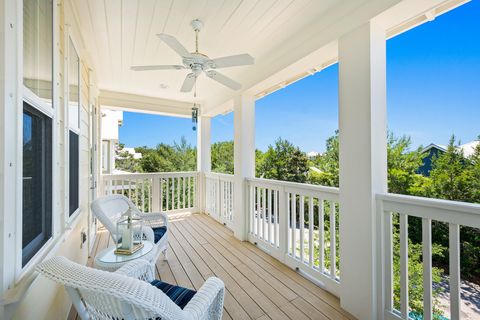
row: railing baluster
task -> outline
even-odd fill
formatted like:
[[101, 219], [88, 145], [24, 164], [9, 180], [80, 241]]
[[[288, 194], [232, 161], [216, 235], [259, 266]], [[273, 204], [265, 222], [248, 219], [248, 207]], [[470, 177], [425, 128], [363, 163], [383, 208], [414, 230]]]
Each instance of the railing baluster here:
[[191, 208], [192, 207], [191, 198], [191, 192], [192, 194], [191, 186], [191, 182], [192, 178], [190, 176], [187, 181], [188, 187], [188, 208]]
[[314, 225], [313, 204], [313, 197], [309, 196], [308, 208], [309, 218], [308, 222], [309, 224], [309, 238], [308, 243], [309, 247], [308, 252], [309, 250], [309, 256], [308, 260], [310, 268], [311, 267], [313, 267], [314, 253], [314, 237], [313, 239], [314, 231]]
[[170, 179], [168, 176], [166, 179], [166, 211], [169, 211], [170, 201]]
[[[286, 222], [286, 229], [287, 241], [286, 254], [291, 253], [292, 246], [292, 220], [291, 197], [291, 193], [289, 193], [285, 192], [286, 204], [286, 218], [284, 219]], [[293, 251], [292, 254], [293, 256]]]
[[274, 242], [276, 247], [278, 248], [279, 246], [279, 221], [278, 217], [279, 207], [279, 192], [278, 190], [274, 190], [274, 208], [273, 206], [274, 212]]
[[142, 186], [141, 193], [141, 200], [142, 212], [145, 212], [145, 179], [142, 179], [141, 182]]
[[325, 244], [325, 240], [324, 236], [325, 230], [324, 211], [325, 209], [324, 200], [319, 198], [319, 230], [319, 268], [322, 273], [326, 272], [325, 271], [324, 265], [325, 267], [325, 247], [324, 249]]
[[262, 191], [262, 231], [263, 239], [266, 241], [268, 241], [267, 227], [266, 222], [267, 224], [266, 215], [266, 188], [263, 188]]
[[400, 308], [402, 319], [408, 319], [408, 313], [409, 308], [408, 293], [408, 215], [399, 212], [400, 220]]
[[336, 278], [336, 206], [335, 202], [331, 201], [330, 204], [330, 270], [331, 278], [334, 279]]
[[159, 196], [159, 200], [160, 204], [159, 205], [159, 210], [162, 211], [163, 211], [163, 198], [164, 200], [163, 193], [163, 178], [159, 178], [159, 191], [160, 195]]
[[260, 188], [258, 187], [256, 187], [256, 212], [257, 232], [257, 237], [260, 238]]
[[450, 319], [455, 320], [460, 319], [460, 230], [458, 224], [449, 223], [449, 258], [450, 284], [449, 282], [450, 290]]
[[393, 310], [393, 240], [392, 233], [393, 235], [392, 222], [392, 212], [383, 212], [385, 221], [384, 231], [385, 243], [384, 249], [385, 261], [385, 308], [388, 312]]
[[424, 320], [432, 320], [432, 250], [431, 227], [431, 219], [423, 218], [422, 221], [422, 242], [423, 270], [423, 314]]
[[293, 193], [292, 196], [292, 247], [293, 257], [297, 257], [297, 252], [296, 229], [297, 231], [296, 224], [296, 217], [297, 213], [296, 204], [297, 194]]
[[249, 230], [251, 234], [255, 234], [254, 230], [254, 221], [253, 217], [254, 213], [253, 211], [254, 205], [254, 201], [255, 201], [253, 193], [253, 188], [251, 184], [248, 184], [248, 197], [249, 195], [248, 202], [248, 206], [249, 216], [248, 214], [249, 220], [250, 230]]
[[272, 236], [272, 190], [269, 188], [267, 192], [268, 192], [267, 199], [268, 199], [267, 204], [267, 209], [268, 213], [267, 217], [268, 221], [268, 240], [270, 244], [274, 243], [274, 239]]
[[183, 209], [185, 209], [186, 201], [185, 202], [186, 190], [185, 192], [186, 183], [185, 181], [186, 177], [184, 177], [182, 178], [183, 188], [182, 187], [183, 195], [182, 199], [183, 203]]
[[171, 186], [171, 209], [174, 210], [175, 210], [175, 177], [172, 177], [171, 180], [172, 181]]
[[305, 233], [304, 226], [304, 206], [305, 200], [304, 195], [300, 195], [300, 199], [299, 204], [300, 208], [299, 209], [299, 225], [300, 237], [299, 235], [300, 241], [300, 259], [303, 264], [304, 262], [304, 231]]

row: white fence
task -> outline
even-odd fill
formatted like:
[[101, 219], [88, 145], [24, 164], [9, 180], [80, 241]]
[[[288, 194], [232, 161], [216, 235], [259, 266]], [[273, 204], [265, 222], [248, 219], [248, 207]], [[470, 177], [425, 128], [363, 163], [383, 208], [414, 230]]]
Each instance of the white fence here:
[[205, 178], [205, 211], [211, 216], [231, 229], [233, 229], [234, 217], [234, 176], [229, 174], [212, 173], [210, 172], [204, 174]]
[[[380, 312], [384, 312], [385, 319], [408, 319], [411, 311], [409, 305], [409, 291], [408, 248], [409, 244], [408, 231], [409, 217], [416, 217], [421, 219], [422, 228], [423, 292], [423, 319], [428, 320], [433, 319], [432, 282], [432, 221], [439, 221], [448, 225], [449, 245], [449, 256], [450, 320], [460, 319], [460, 226], [480, 228], [480, 205], [442, 200], [391, 194], [385, 194], [377, 196], [379, 230], [381, 240], [378, 247], [379, 266], [380, 266], [378, 283], [383, 283], [383, 294], [380, 303]], [[400, 269], [398, 274], [394, 274], [394, 253], [400, 260]], [[394, 277], [399, 277], [400, 288], [399, 292], [394, 292]], [[399, 252], [394, 252], [394, 241], [399, 241]], [[398, 236], [394, 236], [394, 229], [399, 227], [399, 240], [395, 240]], [[396, 295], [398, 303], [394, 303], [394, 295]], [[394, 225], [394, 219], [399, 222]]]
[[106, 195], [115, 194], [122, 194], [130, 198], [135, 205], [142, 211], [146, 212], [151, 211], [163, 211], [167, 212], [190, 211], [197, 211], [198, 172], [173, 172], [171, 173], [152, 173], [110, 174], [102, 175], [102, 194]]
[[249, 240], [259, 246], [281, 261], [293, 268], [297, 268], [318, 281], [328, 290], [338, 296], [340, 276], [338, 266], [339, 262], [338, 245], [338, 200], [339, 192], [337, 188], [333, 188], [313, 185], [255, 178], [247, 179]]

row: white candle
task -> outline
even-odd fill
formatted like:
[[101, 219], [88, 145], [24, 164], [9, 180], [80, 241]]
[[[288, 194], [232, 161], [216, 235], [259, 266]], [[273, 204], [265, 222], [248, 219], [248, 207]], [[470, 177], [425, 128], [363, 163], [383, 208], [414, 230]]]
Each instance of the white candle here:
[[133, 238], [132, 240], [131, 225], [130, 220], [128, 220], [127, 227], [123, 229], [122, 236], [122, 248], [128, 250], [132, 248], [132, 244]]

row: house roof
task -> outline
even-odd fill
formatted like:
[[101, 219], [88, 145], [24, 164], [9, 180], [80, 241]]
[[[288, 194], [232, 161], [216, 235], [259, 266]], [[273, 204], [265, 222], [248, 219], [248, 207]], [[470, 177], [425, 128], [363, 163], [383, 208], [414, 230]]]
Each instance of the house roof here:
[[474, 152], [476, 147], [480, 144], [480, 140], [475, 140], [468, 143], [460, 145], [458, 148], [462, 150], [464, 157], [470, 157]]
[[[463, 144], [457, 147], [457, 149], [461, 150], [463, 154], [464, 157], [470, 157], [474, 153], [476, 146], [480, 145], [480, 140], [476, 140]], [[443, 152], [447, 152], [447, 146], [445, 145], [441, 145], [433, 143], [432, 143], [425, 147], [422, 151], [422, 153], [426, 152], [433, 148], [439, 150]]]
[[433, 143], [431, 143], [422, 150], [422, 153], [426, 152], [433, 148], [433, 149], [437, 149], [443, 152], [445, 152], [447, 150], [447, 146], [445, 145], [441, 145]]

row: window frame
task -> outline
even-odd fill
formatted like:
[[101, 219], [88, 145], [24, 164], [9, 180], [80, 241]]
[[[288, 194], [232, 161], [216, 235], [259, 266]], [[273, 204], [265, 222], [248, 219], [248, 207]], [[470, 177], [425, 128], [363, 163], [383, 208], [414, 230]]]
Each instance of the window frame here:
[[[31, 250], [35, 252], [32, 255], [28, 254], [29, 257], [25, 267], [35, 256], [54, 236], [53, 229], [53, 217], [54, 213], [53, 206], [53, 164], [53, 129], [54, 131], [53, 119], [25, 100], [23, 106], [22, 114], [30, 113], [32, 117], [39, 117], [44, 121], [49, 118], [50, 132], [50, 140], [52, 141], [42, 141], [45, 145], [41, 144], [44, 149], [42, 150], [42, 160], [48, 159], [46, 152], [50, 152], [50, 164], [47, 163], [43, 164], [49, 166], [47, 173], [50, 175], [49, 180], [51, 189], [49, 196], [50, 199], [46, 198], [46, 200], [50, 202], [49, 208], [46, 208], [46, 210], [50, 209], [50, 218], [43, 220], [46, 216], [41, 218], [43, 223], [50, 221], [50, 234], [46, 241], [44, 241], [38, 237], [43, 234], [43, 229], [41, 234], [37, 235], [27, 246], [23, 247], [23, 192], [22, 195], [22, 262], [22, 267], [24, 267], [23, 263], [24, 257], [24, 250], [30, 251]], [[37, 250], [36, 248], [38, 242], [44, 242]], [[22, 191], [23, 189], [23, 172], [22, 174]], [[44, 123], [46, 129], [48, 124]], [[23, 170], [23, 162], [22, 164], [22, 172]], [[47, 145], [50, 142], [51, 146]], [[45, 215], [49, 213], [44, 212]], [[43, 158], [45, 155], [47, 158]], [[42, 168], [43, 171], [46, 168]], [[23, 151], [22, 156], [23, 158]]]
[[[65, 47], [66, 56], [64, 84], [64, 92], [65, 128], [65, 148], [64, 152], [65, 158], [65, 209], [64, 213], [65, 229], [72, 229], [72, 225], [76, 222], [81, 213], [80, 206], [81, 199], [80, 190], [80, 179], [82, 171], [80, 165], [81, 117], [82, 101], [81, 97], [82, 93], [81, 84], [81, 61], [79, 56], [76, 42], [70, 28], [66, 28], [65, 35]], [[70, 212], [70, 144], [70, 132], [78, 136], [78, 148], [77, 152], [78, 156], [78, 186], [77, 191], [78, 207], [72, 212]], [[70, 100], [70, 64], [72, 56], [71, 47], [73, 47], [75, 55], [78, 60], [77, 70], [78, 92], [78, 119], [77, 126], [71, 125], [70, 116], [71, 109], [69, 104]]]
[[51, 48], [52, 70], [52, 100], [50, 105], [32, 91], [24, 84], [23, 77], [23, 13], [23, 1], [20, 2], [17, 13], [17, 20], [19, 21], [17, 49], [18, 51], [18, 78], [17, 83], [18, 87], [17, 134], [17, 144], [18, 146], [16, 154], [17, 166], [17, 177], [23, 177], [23, 123], [24, 103], [26, 103], [32, 108], [50, 119], [52, 140], [51, 155], [51, 223], [51, 234], [49, 238], [30, 258], [27, 263], [23, 264], [23, 178], [17, 186], [17, 210], [15, 216], [16, 225], [15, 248], [15, 283], [19, 283], [26, 277], [32, 273], [35, 266], [44, 259], [57, 243], [59, 232], [59, 221], [57, 203], [57, 196], [55, 192], [57, 188], [57, 174], [56, 172], [58, 155], [55, 147], [58, 143], [58, 134], [56, 122], [58, 121], [58, 72], [59, 68], [58, 59], [58, 53], [55, 45], [58, 39], [58, 13], [56, 9], [59, 0], [51, 0], [52, 4], [52, 44]]

